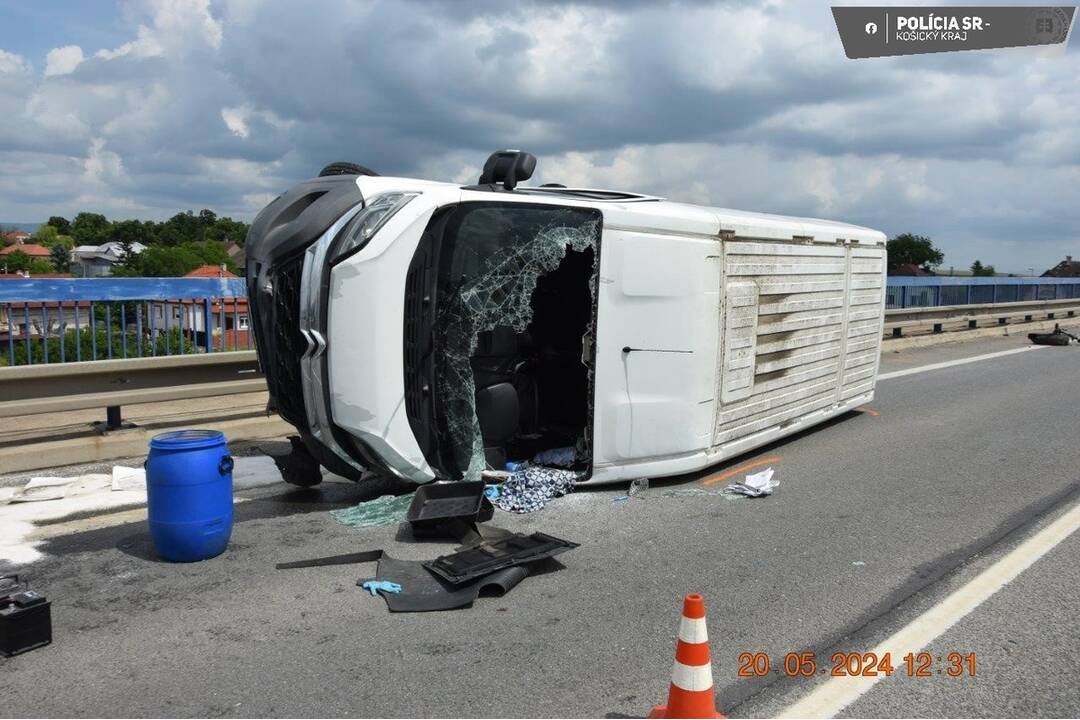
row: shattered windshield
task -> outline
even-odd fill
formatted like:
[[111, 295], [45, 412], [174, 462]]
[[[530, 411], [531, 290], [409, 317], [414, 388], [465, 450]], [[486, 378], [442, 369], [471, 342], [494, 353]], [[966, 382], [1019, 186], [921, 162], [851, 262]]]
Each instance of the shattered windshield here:
[[[511, 336], [515, 348], [528, 341], [526, 333], [534, 316], [533, 296], [541, 277], [557, 270], [569, 253], [587, 253], [589, 276], [581, 289], [592, 306], [595, 251], [600, 237], [601, 215], [597, 210], [510, 203], [460, 207], [443, 236], [439, 262], [437, 318], [435, 336], [440, 424], [459, 468], [466, 479], [477, 479], [488, 463], [476, 407], [477, 397], [476, 369], [473, 362], [482, 332]], [[508, 353], [511, 363], [518, 361]]]

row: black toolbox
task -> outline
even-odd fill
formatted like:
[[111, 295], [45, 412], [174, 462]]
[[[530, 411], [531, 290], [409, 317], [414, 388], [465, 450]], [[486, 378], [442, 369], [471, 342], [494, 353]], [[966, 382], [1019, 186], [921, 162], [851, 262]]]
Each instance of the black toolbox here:
[[15, 655], [51, 643], [52, 637], [51, 614], [51, 604], [43, 595], [20, 585], [17, 575], [0, 577], [0, 652], [7, 656]]
[[435, 483], [420, 486], [415, 492], [412, 502], [407, 512], [406, 519], [411, 524], [414, 537], [426, 537], [444, 535], [449, 527], [461, 522], [468, 523], [485, 522], [493, 517], [494, 507], [484, 494], [486, 484], [482, 481], [471, 481], [467, 482]]

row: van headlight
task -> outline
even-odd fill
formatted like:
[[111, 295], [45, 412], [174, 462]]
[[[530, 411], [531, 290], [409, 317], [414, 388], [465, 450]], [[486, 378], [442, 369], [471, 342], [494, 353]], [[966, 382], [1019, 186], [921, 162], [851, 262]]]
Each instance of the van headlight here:
[[331, 264], [337, 263], [361, 250], [392, 216], [420, 193], [412, 192], [392, 192], [373, 197], [365, 206], [344, 228], [335, 240], [329, 254]]

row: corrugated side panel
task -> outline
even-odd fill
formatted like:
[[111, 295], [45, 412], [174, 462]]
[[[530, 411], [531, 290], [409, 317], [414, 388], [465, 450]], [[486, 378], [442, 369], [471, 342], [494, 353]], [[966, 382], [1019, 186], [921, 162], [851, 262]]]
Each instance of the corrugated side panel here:
[[883, 304], [885, 284], [885, 249], [877, 247], [860, 247], [856, 245], [850, 248], [850, 285], [843, 372], [841, 377], [840, 400], [845, 400], [866, 393], [873, 389], [878, 367], [883, 333]]
[[[882, 252], [878, 249], [825, 245], [732, 241], [724, 242], [725, 288], [753, 283], [758, 290], [753, 386], [738, 388], [735, 403], [725, 399], [731, 396], [723, 386], [726, 368], [721, 367], [721, 397], [716, 416], [714, 445], [720, 445], [785, 423], [819, 409], [825, 408], [872, 386], [881, 331]], [[722, 358], [726, 359], [729, 342], [741, 344], [740, 329], [724, 326]], [[845, 297], [851, 294], [852, 312], [845, 323]], [[852, 265], [848, 274], [849, 252]]]

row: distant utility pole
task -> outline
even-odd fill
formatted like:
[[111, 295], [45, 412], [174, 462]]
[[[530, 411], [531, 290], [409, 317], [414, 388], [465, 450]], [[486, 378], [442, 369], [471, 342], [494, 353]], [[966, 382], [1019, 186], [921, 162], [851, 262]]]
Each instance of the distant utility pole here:
[[1028, 269], [1029, 271], [1029, 275], [1030, 277], [1034, 277], [1034, 269], [1033, 267], [1029, 267]]

